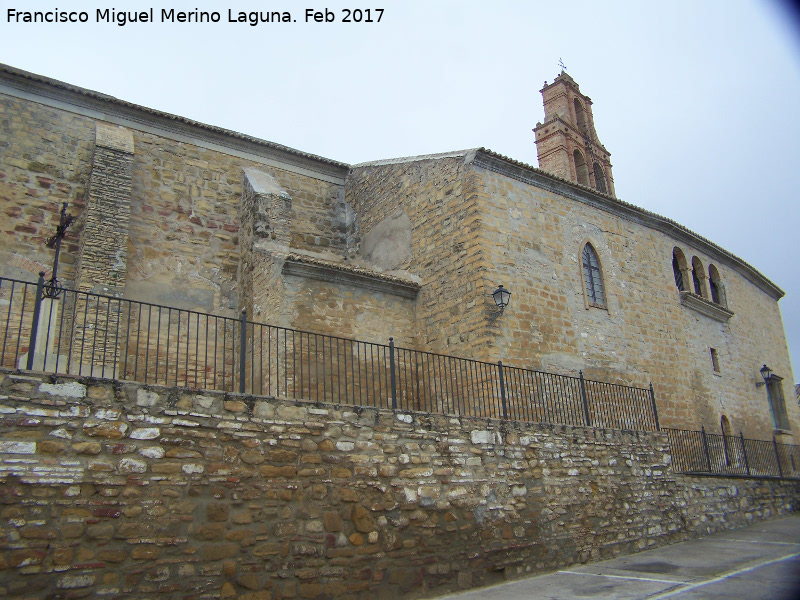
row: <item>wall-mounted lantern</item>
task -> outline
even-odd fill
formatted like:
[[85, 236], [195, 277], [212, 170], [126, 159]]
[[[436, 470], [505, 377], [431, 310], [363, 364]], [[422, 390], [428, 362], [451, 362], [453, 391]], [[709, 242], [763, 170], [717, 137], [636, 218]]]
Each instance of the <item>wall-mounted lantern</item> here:
[[508, 305], [510, 300], [511, 292], [505, 289], [503, 285], [499, 285], [497, 289], [491, 294], [495, 302], [496, 306], [500, 309], [498, 314], [502, 314], [504, 310]]
[[760, 368], [760, 373], [764, 381], [756, 383], [756, 387], [761, 387], [765, 385], [769, 384], [772, 378], [772, 372], [770, 368], [766, 364], [765, 363], [761, 369]]

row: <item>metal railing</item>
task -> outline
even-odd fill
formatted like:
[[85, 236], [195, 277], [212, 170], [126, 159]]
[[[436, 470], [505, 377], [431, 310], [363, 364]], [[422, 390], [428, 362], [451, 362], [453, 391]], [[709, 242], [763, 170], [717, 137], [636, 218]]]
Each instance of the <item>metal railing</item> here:
[[732, 476], [785, 478], [800, 479], [800, 446], [776, 442], [775, 437], [770, 441], [744, 438], [742, 432], [738, 436], [707, 433], [703, 426], [700, 431], [694, 431], [666, 428], [662, 430], [667, 432], [671, 451], [674, 471], [680, 473]]
[[243, 311], [239, 319], [61, 288], [52, 299], [42, 276], [37, 283], [0, 278], [0, 366], [137, 381], [142, 383], [288, 397], [322, 403], [383, 407], [433, 413], [634, 430], [659, 430], [653, 390], [590, 380], [521, 368], [397, 347], [391, 337], [388, 345], [349, 339], [250, 322]]

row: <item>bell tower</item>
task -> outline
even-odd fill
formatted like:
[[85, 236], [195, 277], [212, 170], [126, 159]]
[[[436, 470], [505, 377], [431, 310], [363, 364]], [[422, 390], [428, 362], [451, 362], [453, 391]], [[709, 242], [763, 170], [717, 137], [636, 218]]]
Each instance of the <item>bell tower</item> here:
[[538, 123], [534, 129], [540, 169], [614, 197], [615, 193], [609, 153], [598, 139], [593, 120], [591, 99], [580, 92], [579, 86], [563, 69], [550, 86], [546, 81], [542, 91], [545, 113], [544, 123]]

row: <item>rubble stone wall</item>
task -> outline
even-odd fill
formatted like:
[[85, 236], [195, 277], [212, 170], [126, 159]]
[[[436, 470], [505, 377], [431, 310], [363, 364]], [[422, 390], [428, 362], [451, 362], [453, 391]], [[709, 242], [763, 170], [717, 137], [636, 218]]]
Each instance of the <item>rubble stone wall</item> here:
[[[85, 208], [87, 187], [91, 173], [95, 136], [95, 123], [87, 118], [17, 99], [0, 96], [0, 203], [0, 276], [36, 281], [39, 271], [44, 270], [50, 278], [53, 261], [53, 251], [45, 246], [46, 240], [55, 234], [63, 201], [69, 203], [69, 213], [80, 218]], [[81, 229], [77, 224], [69, 228], [60, 254], [59, 277], [62, 281], [74, 281]]]
[[[99, 159], [98, 166], [116, 176], [120, 170], [119, 157], [105, 148], [95, 151], [96, 129], [108, 129], [111, 124], [58, 108], [0, 93], [0, 276], [35, 281], [40, 270], [49, 271], [54, 256], [44, 242], [55, 233], [62, 202], [70, 202], [69, 213], [79, 218], [67, 233], [60, 256], [59, 279], [70, 288], [83, 277], [78, 268], [81, 239], [88, 224], [89, 243], [106, 251], [109, 243], [124, 256], [123, 269], [104, 269], [90, 260], [84, 277], [91, 282], [106, 273], [114, 286], [124, 284], [124, 297], [236, 317], [242, 299], [238, 289], [240, 206], [244, 168], [260, 169], [272, 176], [293, 197], [287, 244], [294, 250], [344, 257], [354, 243], [354, 218], [344, 202], [343, 180], [347, 170], [320, 162], [320, 170], [339, 173], [334, 177], [265, 158], [256, 153], [274, 151], [253, 146], [243, 151], [229, 138], [229, 148], [203, 142], [203, 131], [197, 129], [195, 144], [165, 129], [160, 136], [137, 121], [124, 122], [133, 137], [132, 173], [125, 164], [124, 175], [131, 187], [129, 203], [108, 193], [109, 209], [129, 218], [125, 247], [108, 228], [123, 224], [102, 219], [94, 229], [86, 210], [94, 155]], [[146, 125], [154, 125], [142, 116]]]
[[287, 400], [150, 386], [118, 381], [72, 378], [6, 370], [0, 372], [0, 596], [7, 598], [81, 597], [92, 595], [133, 598], [354, 598], [412, 598], [489, 584], [502, 579], [670, 543], [791, 512], [800, 503], [800, 482], [675, 476], [664, 434], [480, 420], [296, 402]]

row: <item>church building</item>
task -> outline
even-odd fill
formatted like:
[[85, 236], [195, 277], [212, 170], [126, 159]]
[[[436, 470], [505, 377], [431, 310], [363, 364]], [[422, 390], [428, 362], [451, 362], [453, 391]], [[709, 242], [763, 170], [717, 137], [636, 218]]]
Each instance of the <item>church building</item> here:
[[[244, 309], [251, 321], [387, 345], [389, 338], [402, 347], [599, 380], [654, 389], [661, 426], [742, 434], [750, 438], [799, 443], [800, 411], [789, 383], [794, 381], [778, 302], [784, 292], [753, 266], [674, 221], [617, 198], [609, 153], [598, 137], [590, 99], [565, 71], [543, 87], [544, 119], [534, 128], [538, 168], [482, 148], [351, 165], [163, 112], [7, 66], [0, 67], [0, 278], [35, 282], [39, 272], [52, 269], [53, 250], [45, 244], [56, 230], [64, 202], [75, 218], [60, 249], [59, 281], [67, 288], [234, 318]], [[512, 293], [507, 306], [499, 311], [491, 294], [501, 285]]]

